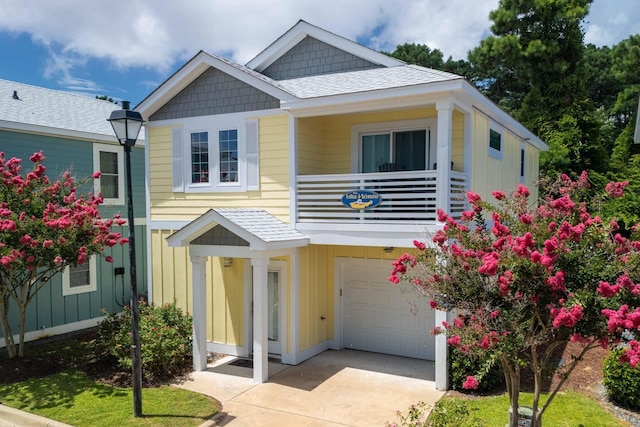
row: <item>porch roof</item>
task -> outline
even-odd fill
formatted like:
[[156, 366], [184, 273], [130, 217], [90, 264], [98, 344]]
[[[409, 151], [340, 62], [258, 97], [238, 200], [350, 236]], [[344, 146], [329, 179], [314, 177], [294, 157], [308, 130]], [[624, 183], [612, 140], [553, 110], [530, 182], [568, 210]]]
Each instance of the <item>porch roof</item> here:
[[275, 217], [262, 209], [250, 208], [216, 208], [208, 211], [168, 237], [167, 242], [170, 247], [181, 247], [190, 245], [193, 241], [219, 225], [246, 241], [251, 251], [263, 251], [301, 247], [309, 244], [309, 238], [294, 229], [288, 224]]

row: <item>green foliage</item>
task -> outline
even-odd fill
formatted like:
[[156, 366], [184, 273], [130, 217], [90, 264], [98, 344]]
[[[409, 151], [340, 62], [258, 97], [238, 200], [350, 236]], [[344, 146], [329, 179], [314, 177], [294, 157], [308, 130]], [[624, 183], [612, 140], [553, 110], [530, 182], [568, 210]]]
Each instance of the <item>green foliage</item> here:
[[604, 377], [603, 383], [611, 400], [622, 406], [632, 409], [640, 409], [640, 394], [637, 393], [640, 388], [640, 367], [633, 368], [627, 363], [620, 362], [620, 356], [624, 353], [624, 349], [620, 348], [611, 352], [605, 361], [603, 369]]
[[398, 411], [397, 415], [399, 419], [399, 423], [386, 423], [386, 427], [480, 427], [481, 425], [476, 417], [472, 415], [466, 403], [462, 400], [448, 399], [444, 399], [436, 403], [429, 415], [430, 406], [423, 401], [411, 406], [406, 415]]
[[449, 356], [449, 385], [451, 389], [463, 391], [462, 385], [468, 376], [475, 376], [479, 384], [475, 391], [481, 393], [486, 393], [500, 388], [504, 386], [504, 376], [502, 371], [502, 367], [497, 357], [493, 354], [488, 353], [474, 354], [465, 353], [454, 347], [450, 347]]
[[[191, 366], [192, 344], [192, 320], [191, 316], [183, 314], [175, 303], [158, 306], [151, 305], [141, 302], [139, 306], [140, 321], [139, 325], [141, 344], [141, 356], [143, 372], [143, 376], [150, 381], [167, 379], [184, 372]], [[126, 306], [122, 315], [114, 313], [107, 314], [106, 319], [100, 323], [97, 342], [98, 347], [117, 359], [119, 366], [125, 369], [131, 369], [132, 365], [131, 342], [131, 314], [129, 306]]]

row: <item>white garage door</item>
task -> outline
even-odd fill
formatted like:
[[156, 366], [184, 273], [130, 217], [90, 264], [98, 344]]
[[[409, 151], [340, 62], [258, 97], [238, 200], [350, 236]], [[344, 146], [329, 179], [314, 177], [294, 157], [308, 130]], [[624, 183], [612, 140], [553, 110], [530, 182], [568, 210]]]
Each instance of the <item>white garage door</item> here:
[[435, 360], [435, 338], [429, 333], [434, 327], [435, 312], [429, 307], [427, 300], [411, 291], [407, 285], [394, 285], [387, 280], [391, 267], [391, 261], [342, 259], [338, 260], [341, 276], [343, 296], [342, 305], [343, 347], [348, 348], [430, 360]]

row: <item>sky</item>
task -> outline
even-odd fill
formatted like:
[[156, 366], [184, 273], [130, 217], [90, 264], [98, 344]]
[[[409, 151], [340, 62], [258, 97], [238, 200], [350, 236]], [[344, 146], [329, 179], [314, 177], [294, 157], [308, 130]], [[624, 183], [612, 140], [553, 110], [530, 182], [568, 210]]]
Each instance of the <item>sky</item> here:
[[[432, 49], [440, 49], [446, 58], [465, 59], [468, 51], [490, 34], [489, 12], [497, 8], [499, 0], [188, 0], [183, 2], [166, 0], [0, 0], [0, 78], [38, 86], [93, 96], [107, 95], [117, 100], [130, 100], [133, 106], [140, 102], [197, 52], [203, 50], [245, 64], [301, 19], [377, 50], [392, 52], [396, 46], [407, 42], [425, 44]], [[594, 0], [584, 24], [586, 42], [601, 46], [612, 46], [631, 35], [640, 33], [640, 0]]]

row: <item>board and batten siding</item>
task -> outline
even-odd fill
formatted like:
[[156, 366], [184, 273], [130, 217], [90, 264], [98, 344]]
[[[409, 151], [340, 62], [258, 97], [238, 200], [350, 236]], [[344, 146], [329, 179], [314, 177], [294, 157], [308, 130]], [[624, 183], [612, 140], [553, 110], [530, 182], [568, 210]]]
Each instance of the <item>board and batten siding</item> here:
[[[483, 200], [494, 200], [491, 193], [496, 190], [501, 190], [509, 193], [515, 190], [520, 180], [520, 160], [521, 140], [506, 128], [498, 127], [502, 132], [502, 159], [497, 159], [489, 155], [489, 136], [490, 120], [482, 114], [476, 112], [474, 119], [473, 170], [473, 176], [471, 180], [472, 190], [480, 195]], [[538, 192], [536, 183], [538, 176], [539, 153], [537, 149], [529, 144], [525, 144], [525, 178], [523, 184], [527, 186], [531, 193], [530, 200], [537, 200]]]
[[251, 207], [260, 207], [287, 223], [289, 219], [289, 127], [287, 115], [259, 117], [259, 138], [260, 190], [241, 192], [202, 192], [198, 193], [180, 192], [173, 192], [172, 183], [172, 147], [170, 126], [150, 126], [148, 130], [149, 146], [150, 208], [152, 220], [193, 220], [213, 207], [228, 208]]

